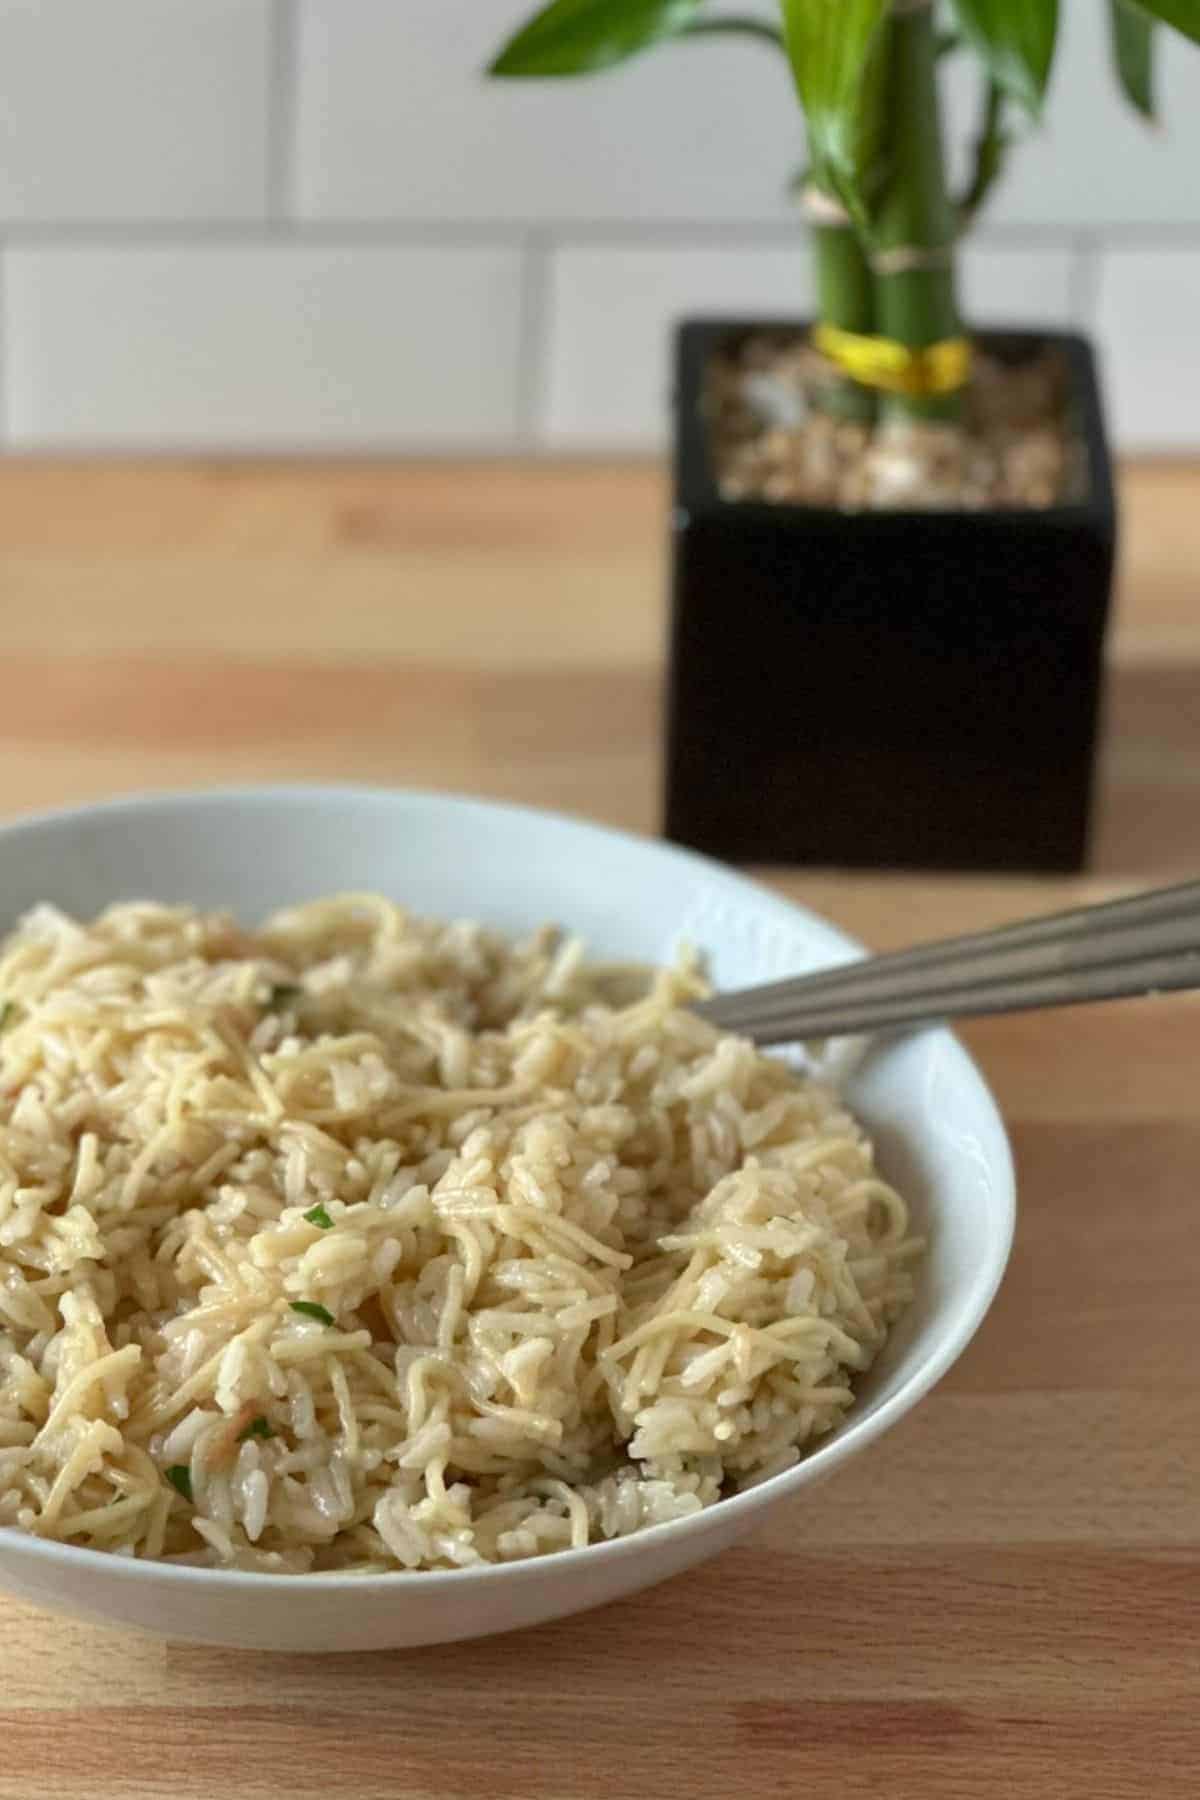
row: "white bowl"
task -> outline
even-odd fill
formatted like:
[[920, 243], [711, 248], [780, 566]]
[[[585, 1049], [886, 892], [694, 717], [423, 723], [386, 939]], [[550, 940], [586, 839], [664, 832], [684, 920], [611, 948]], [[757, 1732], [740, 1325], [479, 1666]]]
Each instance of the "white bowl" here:
[[[366, 1577], [331, 1574], [285, 1577], [170, 1566], [66, 1547], [0, 1528], [0, 1586], [35, 1603], [172, 1637], [230, 1646], [316, 1652], [420, 1645], [503, 1631], [582, 1610], [643, 1588], [712, 1555], [754, 1527], [766, 1509], [831, 1474], [908, 1412], [960, 1355], [991, 1303], [1008, 1256], [1014, 1219], [1014, 1183], [1008, 1144], [994, 1102], [970, 1058], [948, 1032], [937, 1029], [877, 1044], [847, 1080], [847, 1096], [875, 1139], [882, 1168], [904, 1193], [930, 1242], [915, 1301], [896, 1329], [844, 1425], [793, 1469], [695, 1516], [598, 1546], [488, 1569]], [[381, 890], [430, 915], [471, 916], [514, 931], [553, 919], [582, 932], [599, 955], [666, 961], [680, 937], [704, 947], [718, 987], [734, 987], [845, 959], [860, 948], [829, 924], [717, 865], [678, 849], [532, 810], [428, 794], [335, 788], [301, 787], [138, 798], [0, 827], [0, 928], [42, 898], [84, 917], [117, 900], [138, 897], [230, 907], [249, 922], [281, 904], [340, 890]]]

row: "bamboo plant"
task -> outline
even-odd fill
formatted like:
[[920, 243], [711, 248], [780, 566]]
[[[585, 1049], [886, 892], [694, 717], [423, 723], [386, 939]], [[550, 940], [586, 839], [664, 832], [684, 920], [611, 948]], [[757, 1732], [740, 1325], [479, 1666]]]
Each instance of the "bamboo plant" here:
[[[776, 0], [779, 18], [726, 13], [720, 0], [551, 0], [502, 47], [489, 72], [498, 77], [570, 77], [606, 70], [673, 41], [748, 36], [782, 52], [789, 62], [807, 128], [808, 162], [797, 185], [812, 237], [818, 319], [813, 338], [830, 363], [822, 404], [836, 414], [912, 430], [957, 425], [969, 369], [969, 349], [959, 312], [955, 274], [957, 248], [1001, 172], [1020, 125], [1039, 119], [1051, 76], [1059, 21], [1059, 0]], [[1075, 0], [1107, 9], [1115, 74], [1128, 100], [1147, 118], [1154, 118], [1154, 33], [1163, 24], [1200, 43], [1200, 0]], [[980, 66], [980, 119], [966, 191], [950, 190], [939, 102], [940, 66], [953, 54], [971, 55]]]

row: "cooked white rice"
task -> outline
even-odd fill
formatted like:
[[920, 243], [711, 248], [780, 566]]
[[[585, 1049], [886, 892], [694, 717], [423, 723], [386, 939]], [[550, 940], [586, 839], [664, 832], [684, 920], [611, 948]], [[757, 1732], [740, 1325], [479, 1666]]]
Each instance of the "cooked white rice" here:
[[0, 1524], [120, 1554], [273, 1571], [435, 1569], [514, 1559], [586, 1544], [687, 1515], [796, 1460], [805, 1444], [836, 1425], [910, 1291], [915, 1243], [902, 1199], [875, 1174], [869, 1142], [833, 1095], [681, 1008], [701, 987], [688, 967], [642, 979], [584, 964], [579, 945], [548, 930], [514, 946], [475, 924], [420, 922], [380, 897], [345, 896], [287, 911], [250, 936], [226, 917], [131, 903], [82, 926], [47, 905], [28, 915], [0, 953]]

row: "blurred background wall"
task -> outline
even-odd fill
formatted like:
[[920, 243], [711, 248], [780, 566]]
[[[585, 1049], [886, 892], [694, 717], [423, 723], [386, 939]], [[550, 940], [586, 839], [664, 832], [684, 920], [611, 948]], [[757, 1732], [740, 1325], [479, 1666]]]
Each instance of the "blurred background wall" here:
[[[669, 48], [625, 73], [556, 85], [486, 84], [479, 70], [523, 13], [522, 0], [0, 0], [0, 439], [11, 450], [653, 450], [664, 440], [666, 327], [685, 311], [803, 311], [810, 276], [784, 188], [804, 149], [783, 63], [760, 45], [717, 42]], [[1200, 55], [1174, 39], [1161, 45], [1162, 130], [1146, 130], [1116, 98], [1100, 0], [1063, 0], [1065, 27], [1048, 130], [1015, 153], [1011, 177], [964, 262], [965, 301], [976, 322], [1071, 324], [1097, 334], [1105, 356], [1114, 426], [1124, 448], [1200, 447]], [[954, 76], [950, 108], [959, 137], [969, 129], [975, 95]]]

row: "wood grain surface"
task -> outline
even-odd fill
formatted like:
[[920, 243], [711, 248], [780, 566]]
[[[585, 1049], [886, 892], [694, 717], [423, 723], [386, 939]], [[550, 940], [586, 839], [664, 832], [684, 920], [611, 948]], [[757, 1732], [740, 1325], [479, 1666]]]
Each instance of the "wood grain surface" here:
[[[175, 1647], [82, 1625], [0, 1599], [0, 1800], [83, 1794], [96, 1799], [597, 1800], [806, 1795], [923, 1800], [1200, 1793], [1200, 1232], [1200, 1000], [1179, 998], [980, 1024], [965, 1033], [1003, 1104], [1017, 1152], [1023, 1211], [1011, 1271], [978, 1340], [938, 1389], [882, 1446], [714, 1563], [604, 1611], [492, 1642], [326, 1661]], [[565, 807], [639, 829], [656, 824], [664, 483], [645, 466], [0, 466], [0, 810], [7, 813], [139, 787], [310, 775], [453, 787]], [[1124, 572], [1113, 650], [1094, 872], [1079, 882], [797, 873], [770, 878], [880, 946], [970, 927], [1200, 867], [1200, 470], [1163, 464], [1126, 470]]]

